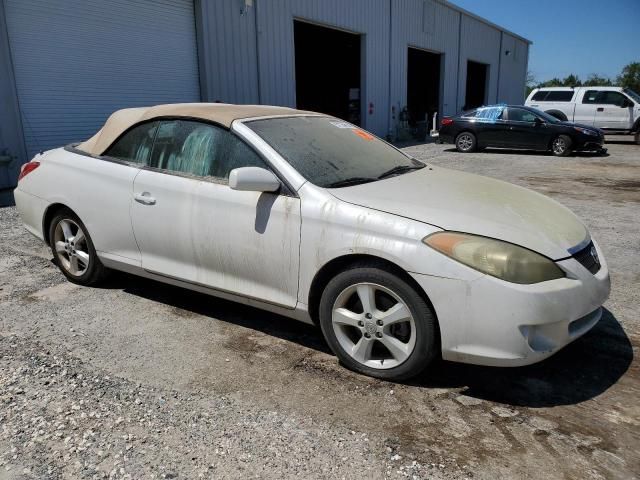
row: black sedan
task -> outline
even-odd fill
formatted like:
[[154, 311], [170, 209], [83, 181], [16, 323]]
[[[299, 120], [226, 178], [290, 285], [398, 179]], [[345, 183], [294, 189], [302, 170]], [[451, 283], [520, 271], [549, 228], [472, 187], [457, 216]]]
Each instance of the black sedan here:
[[594, 127], [561, 121], [537, 109], [523, 106], [493, 105], [465, 112], [455, 117], [444, 117], [437, 135], [438, 143], [454, 143], [458, 151], [465, 153], [483, 149], [489, 147], [525, 149], [550, 151], [557, 156], [566, 156], [575, 151], [592, 151], [607, 153], [603, 146], [604, 136], [602, 131]]

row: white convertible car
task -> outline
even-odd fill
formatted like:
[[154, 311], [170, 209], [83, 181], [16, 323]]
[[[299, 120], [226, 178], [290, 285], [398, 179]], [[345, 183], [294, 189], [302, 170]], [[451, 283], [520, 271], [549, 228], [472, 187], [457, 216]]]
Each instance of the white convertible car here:
[[447, 360], [497, 366], [523, 366], [544, 359], [592, 328], [599, 320], [610, 289], [609, 273], [601, 251], [581, 221], [571, 211], [543, 195], [497, 180], [423, 164], [356, 126], [329, 116], [279, 107], [215, 104], [176, 104], [116, 111], [97, 134], [85, 142], [41, 153], [23, 167], [15, 194], [16, 204], [27, 229], [50, 245], [57, 264], [69, 280], [84, 285], [94, 284], [111, 268], [248, 304], [307, 322], [319, 324], [330, 347], [345, 366], [373, 377], [398, 380], [418, 374], [438, 355]]

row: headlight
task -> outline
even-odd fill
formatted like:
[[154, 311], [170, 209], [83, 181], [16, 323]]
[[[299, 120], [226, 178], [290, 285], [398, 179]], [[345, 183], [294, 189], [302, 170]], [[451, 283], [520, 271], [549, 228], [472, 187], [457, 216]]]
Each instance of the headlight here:
[[485, 237], [455, 232], [440, 232], [427, 236], [422, 240], [425, 244], [446, 255], [470, 267], [492, 276], [511, 282], [521, 284], [531, 284], [565, 277], [564, 272], [551, 260], [535, 252], [513, 244]]
[[598, 133], [592, 130], [587, 129], [579, 127], [574, 127], [575, 130], [581, 133], [592, 136], [598, 136]]

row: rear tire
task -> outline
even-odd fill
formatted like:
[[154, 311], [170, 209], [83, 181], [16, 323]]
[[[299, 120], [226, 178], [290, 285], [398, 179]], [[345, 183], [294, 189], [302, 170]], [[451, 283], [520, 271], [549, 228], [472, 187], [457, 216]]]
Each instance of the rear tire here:
[[343, 365], [352, 370], [372, 377], [394, 381], [404, 380], [421, 373], [438, 354], [437, 332], [435, 316], [421, 295], [407, 282], [393, 274], [369, 264], [363, 264], [337, 274], [327, 285], [320, 300], [319, 316], [321, 329], [330, 347]]
[[551, 144], [551, 150], [554, 156], [565, 157], [570, 155], [572, 151], [572, 142], [571, 138], [565, 135], [559, 135], [558, 137], [554, 138]]
[[68, 280], [77, 284], [87, 286], [94, 285], [101, 281], [106, 275], [106, 270], [97, 255], [91, 238], [87, 229], [79, 217], [70, 210], [65, 208], [56, 213], [49, 226], [49, 242], [56, 263]]
[[461, 132], [456, 138], [455, 142], [457, 150], [462, 153], [469, 153], [475, 151], [477, 147], [477, 140], [474, 134], [470, 132]]

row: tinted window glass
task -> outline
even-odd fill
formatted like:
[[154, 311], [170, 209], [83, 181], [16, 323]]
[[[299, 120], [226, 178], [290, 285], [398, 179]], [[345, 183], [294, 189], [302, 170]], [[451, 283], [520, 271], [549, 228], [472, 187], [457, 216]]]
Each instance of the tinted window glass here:
[[145, 124], [139, 125], [131, 129], [121, 137], [105, 151], [103, 155], [146, 165], [148, 162], [158, 122], [151, 122]]
[[614, 91], [601, 91], [597, 99], [597, 103], [602, 104], [607, 104], [621, 106], [625, 103], [626, 97], [622, 94], [618, 92]]
[[162, 122], [157, 133], [152, 155], [151, 165], [158, 168], [204, 177], [215, 177], [221, 179], [228, 179], [229, 172], [234, 168], [245, 166], [256, 166], [265, 168], [265, 164], [255, 152], [231, 132], [215, 126], [199, 122], [183, 120]]
[[323, 187], [346, 186], [345, 184], [363, 183], [377, 180], [379, 176], [393, 170], [398, 172], [425, 167], [423, 163], [413, 160], [398, 150], [367, 132], [347, 122], [331, 117], [309, 116], [300, 116], [250, 121], [245, 124], [259, 135], [281, 155], [304, 177], [314, 184]]
[[533, 96], [531, 100], [534, 101], [544, 101], [544, 100], [547, 95], [548, 91], [537, 91]]
[[215, 165], [217, 166], [211, 175], [219, 178], [228, 179], [231, 170], [236, 168], [253, 166], [254, 167], [268, 168], [264, 162], [258, 154], [242, 140], [232, 133], [225, 131], [224, 140], [218, 152]]
[[537, 117], [534, 114], [527, 110], [518, 108], [508, 108], [508, 117], [509, 121], [513, 121], [528, 122], [533, 123]]
[[549, 91], [545, 101], [550, 102], [568, 102], [572, 99], [574, 92], [572, 91]]
[[589, 90], [585, 92], [583, 99], [583, 104], [589, 104], [596, 103], [596, 101], [599, 91], [595, 90]]

